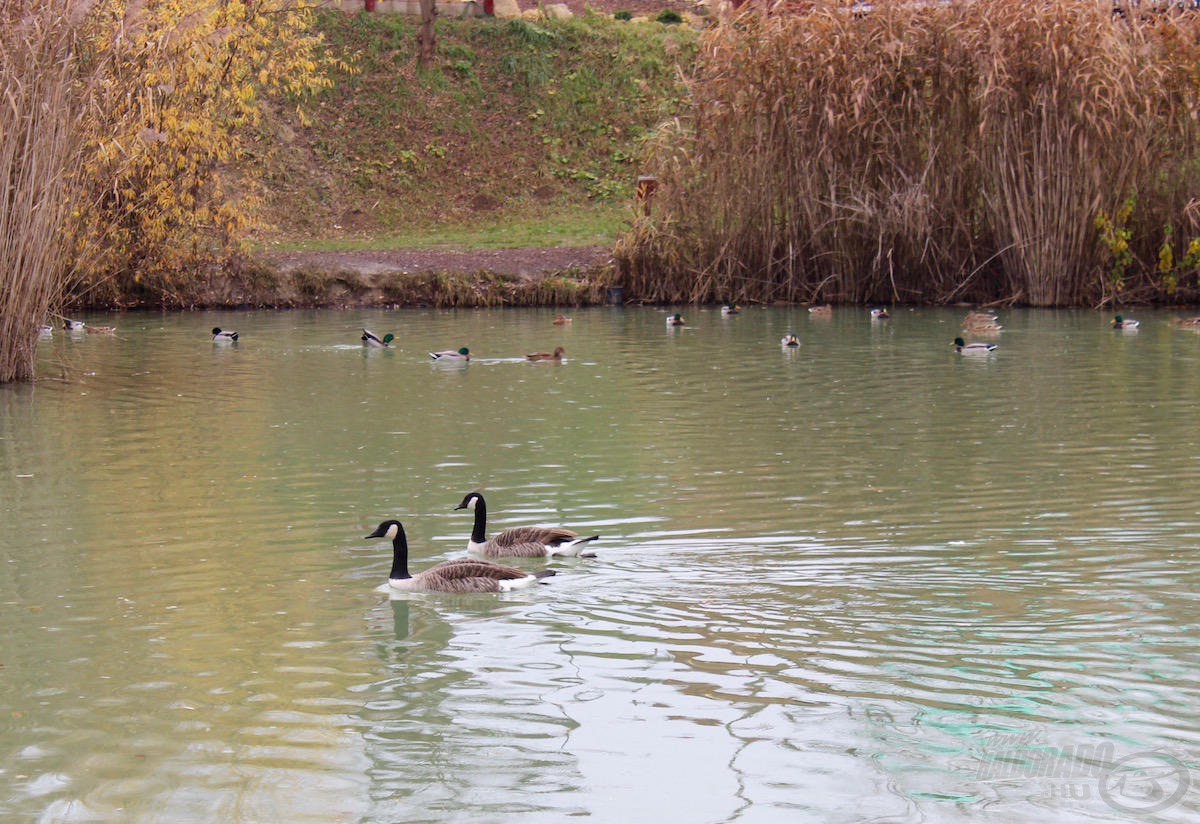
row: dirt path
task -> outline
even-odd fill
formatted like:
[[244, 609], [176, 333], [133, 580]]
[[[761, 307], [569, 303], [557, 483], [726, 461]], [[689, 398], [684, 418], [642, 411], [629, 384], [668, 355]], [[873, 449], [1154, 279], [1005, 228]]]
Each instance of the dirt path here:
[[285, 274], [304, 268], [314, 268], [328, 272], [353, 271], [366, 277], [393, 272], [411, 273], [446, 272], [469, 274], [484, 272], [528, 278], [536, 278], [572, 269], [588, 270], [603, 265], [611, 258], [611, 248], [602, 246], [578, 247], [533, 247], [506, 249], [464, 251], [444, 249], [417, 249], [338, 251], [266, 252], [259, 257], [274, 269]]

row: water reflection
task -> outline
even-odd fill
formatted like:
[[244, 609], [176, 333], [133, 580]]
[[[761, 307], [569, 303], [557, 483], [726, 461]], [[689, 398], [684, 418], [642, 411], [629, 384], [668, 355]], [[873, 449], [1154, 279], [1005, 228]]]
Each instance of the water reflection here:
[[[664, 331], [663, 312], [633, 308], [578, 311], [571, 325], [553, 326], [554, 311], [266, 313], [120, 317], [118, 338], [54, 336], [40, 350], [50, 381], [0, 389], [0, 509], [9, 527], [1, 538], [0, 761], [6, 814], [43, 819], [415, 820], [597, 817], [696, 820], [957, 820], [990, 814], [1021, 821], [1125, 820], [1106, 782], [1140, 753], [1165, 754], [1197, 767], [1195, 587], [1200, 510], [1195, 501], [1199, 340], [1147, 311], [1138, 336], [1118, 334], [1093, 312], [1007, 312], [995, 355], [974, 362], [953, 353], [961, 311], [898, 311], [885, 323], [848, 309], [823, 318], [798, 310], [689, 311], [687, 327]], [[594, 560], [557, 560], [550, 585], [500, 598], [378, 595], [391, 553], [360, 538], [386, 516], [406, 521], [418, 569], [462, 554], [471, 521], [453, 508], [471, 488], [488, 495], [491, 531], [528, 523], [562, 524], [601, 537]], [[470, 341], [473, 361], [447, 370], [427, 357], [453, 340]], [[1193, 791], [1152, 816], [1190, 822], [1200, 810]], [[563, 346], [572, 358], [559, 369], [524, 362], [523, 353]], [[368, 350], [357, 343], [362, 327], [396, 330], [393, 348]], [[242, 332], [237, 346], [212, 346], [210, 329], [228, 324]], [[787, 352], [778, 341], [792, 330], [803, 345]]]

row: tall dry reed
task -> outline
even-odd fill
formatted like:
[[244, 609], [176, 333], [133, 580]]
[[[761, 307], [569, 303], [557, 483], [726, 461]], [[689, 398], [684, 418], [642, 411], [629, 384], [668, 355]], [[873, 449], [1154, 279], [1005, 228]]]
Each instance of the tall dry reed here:
[[0, 188], [4, 193], [0, 202], [0, 383], [32, 380], [39, 329], [52, 305], [62, 297], [67, 278], [62, 255], [65, 234], [63, 223], [70, 200], [70, 184], [79, 159], [78, 115], [82, 107], [73, 49], [78, 25], [91, 3], [46, 4], [35, 0], [7, 0], [0, 9]]
[[822, 2], [803, 12], [745, 14], [711, 32], [692, 86], [689, 118], [663, 126], [653, 142], [650, 169], [661, 181], [650, 218], [640, 218], [618, 247], [619, 275], [630, 296], [656, 301], [846, 301], [935, 302], [1006, 299], [1040, 306], [1100, 302], [1113, 292], [1093, 220], [1136, 194], [1146, 242], [1135, 255], [1151, 269], [1164, 226], [1182, 226], [1186, 204], [1200, 189], [1197, 126], [1200, 25], [1195, 16], [1114, 19], [1109, 0], [1064, 0], [1036, 5], [1014, 0], [925, 4], [883, 1], [866, 14], [853, 15], [845, 5]]

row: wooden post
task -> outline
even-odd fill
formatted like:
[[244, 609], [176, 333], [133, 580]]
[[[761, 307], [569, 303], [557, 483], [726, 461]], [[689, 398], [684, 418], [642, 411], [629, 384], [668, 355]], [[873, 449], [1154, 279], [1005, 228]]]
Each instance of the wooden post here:
[[648, 217], [651, 213], [651, 199], [656, 192], [658, 187], [658, 182], [656, 177], [649, 175], [642, 175], [637, 178], [636, 196], [637, 200], [643, 204], [644, 214]]

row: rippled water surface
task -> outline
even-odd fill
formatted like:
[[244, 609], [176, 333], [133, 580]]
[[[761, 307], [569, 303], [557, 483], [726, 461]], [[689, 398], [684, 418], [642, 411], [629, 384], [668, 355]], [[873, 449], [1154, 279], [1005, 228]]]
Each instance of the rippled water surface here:
[[[1007, 312], [996, 353], [977, 359], [954, 354], [961, 310], [898, 312], [886, 323], [849, 308], [823, 320], [796, 309], [751, 309], [734, 318], [692, 308], [685, 329], [666, 329], [661, 311], [630, 308], [579, 310], [571, 326], [553, 327], [551, 311], [249, 313], [88, 317], [121, 327], [118, 338], [61, 333], [43, 343], [36, 386], [0, 388], [0, 622], [0, 817], [44, 821], [510, 821], [833, 822], [1197, 820], [1200, 815], [1200, 336], [1167, 326], [1168, 316], [1145, 311], [1138, 334], [1117, 333], [1095, 312]], [[493, 528], [541, 522], [601, 534], [595, 559], [560, 560], [548, 585], [502, 596], [384, 595], [391, 547], [363, 537], [387, 516], [406, 523], [415, 569], [463, 554], [472, 518], [452, 508], [472, 489], [486, 493]], [[467, 345], [476, 357], [462, 368], [433, 365], [426, 351]], [[366, 352], [357, 341], [362, 326], [398, 335], [396, 350]], [[527, 364], [522, 353], [565, 346], [565, 364]], [[211, 326], [240, 329], [237, 345], [213, 345]], [[778, 338], [794, 329], [803, 346], [784, 351]]]

